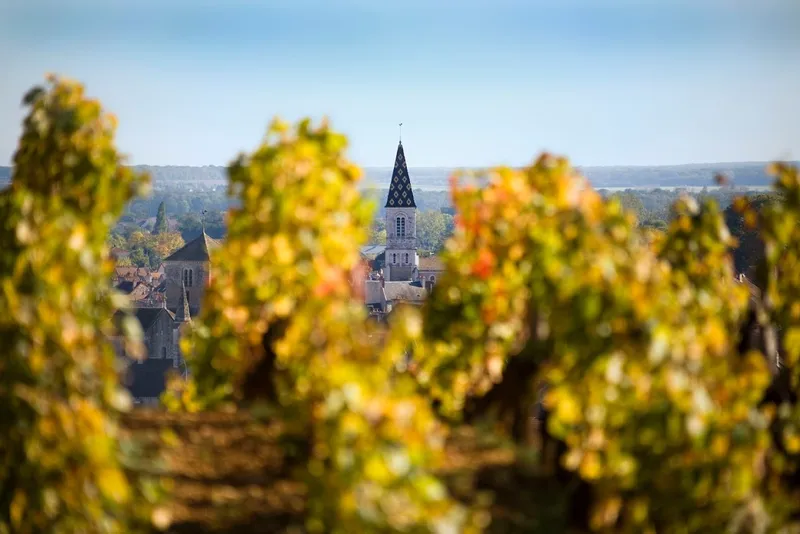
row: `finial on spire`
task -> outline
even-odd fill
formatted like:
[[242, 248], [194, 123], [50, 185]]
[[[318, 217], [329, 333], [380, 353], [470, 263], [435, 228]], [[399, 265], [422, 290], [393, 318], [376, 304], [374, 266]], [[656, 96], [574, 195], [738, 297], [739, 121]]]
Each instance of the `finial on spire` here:
[[402, 143], [402, 127], [403, 123], [401, 121], [399, 124], [399, 142]]
[[202, 233], [205, 234], [205, 230], [204, 221], [207, 210], [203, 210], [201, 216], [201, 223]]

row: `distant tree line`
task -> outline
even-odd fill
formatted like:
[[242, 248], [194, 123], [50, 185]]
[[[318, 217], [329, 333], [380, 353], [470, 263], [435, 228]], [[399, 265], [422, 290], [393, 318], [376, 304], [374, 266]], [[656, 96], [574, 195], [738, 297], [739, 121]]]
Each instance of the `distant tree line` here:
[[[199, 184], [158, 187], [149, 197], [133, 200], [128, 205], [114, 232], [125, 240], [136, 230], [153, 231], [154, 224], [163, 229], [157, 218], [162, 208], [167, 216], [164, 220], [186, 242], [196, 238], [203, 229], [213, 238], [225, 237], [225, 213], [237, 201], [228, 197], [224, 187]], [[599, 189], [601, 196], [616, 199], [626, 209], [635, 214], [640, 226], [662, 231], [666, 229], [673, 217], [672, 206], [682, 195], [689, 195], [700, 201], [713, 198], [726, 212], [732, 234], [742, 242], [734, 252], [737, 271], [753, 275], [749, 267], [759, 260], [758, 237], [735, 220], [736, 215], [730, 207], [733, 200], [738, 194], [753, 197], [758, 209], [769, 197], [763, 193], [739, 189], [714, 187], [696, 191], [681, 189], [628, 189], [620, 191]], [[414, 194], [418, 209], [417, 234], [420, 249], [424, 252], [436, 253], [441, 250], [447, 238], [452, 234], [454, 209], [448, 192], [417, 189]], [[386, 244], [384, 199], [389, 192], [385, 189], [370, 189], [364, 192], [377, 206], [369, 240], [370, 244]], [[149, 251], [144, 249], [134, 252], [132, 262], [145, 265], [161, 260], [151, 247]]]

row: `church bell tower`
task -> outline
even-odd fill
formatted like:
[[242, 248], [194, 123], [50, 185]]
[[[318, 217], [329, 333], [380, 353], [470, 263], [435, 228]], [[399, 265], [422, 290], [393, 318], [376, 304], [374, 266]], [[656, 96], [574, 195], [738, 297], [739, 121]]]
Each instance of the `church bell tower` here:
[[417, 252], [416, 231], [416, 206], [401, 140], [398, 145], [391, 181], [386, 204], [386, 221], [387, 243], [385, 254], [385, 279], [391, 281], [404, 281], [411, 280], [413, 273], [419, 264]]

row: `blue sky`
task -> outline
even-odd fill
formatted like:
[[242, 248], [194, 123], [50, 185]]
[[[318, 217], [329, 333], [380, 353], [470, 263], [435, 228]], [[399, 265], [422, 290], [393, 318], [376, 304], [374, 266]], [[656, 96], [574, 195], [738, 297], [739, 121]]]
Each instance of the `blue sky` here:
[[63, 0], [0, 0], [0, 165], [9, 163], [20, 131], [22, 94], [50, 71], [79, 79], [120, 118], [118, 143], [133, 163], [191, 165], [226, 164], [240, 151], [255, 148], [271, 118], [330, 117], [335, 128], [350, 135], [352, 159], [365, 166], [392, 166], [400, 121], [410, 166], [472, 166], [527, 163], [543, 149], [566, 155], [579, 165], [667, 164], [799, 158], [800, 151], [800, 2], [793, 0], [638, 0], [355, 1]]

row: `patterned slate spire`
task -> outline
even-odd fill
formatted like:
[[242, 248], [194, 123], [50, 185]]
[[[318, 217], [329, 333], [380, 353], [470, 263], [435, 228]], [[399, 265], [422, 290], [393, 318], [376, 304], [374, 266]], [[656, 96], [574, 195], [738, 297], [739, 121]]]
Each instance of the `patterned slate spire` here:
[[385, 207], [397, 208], [408, 207], [416, 207], [409, 175], [406, 163], [402, 142], [400, 142], [398, 146], [396, 157], [387, 200]]

